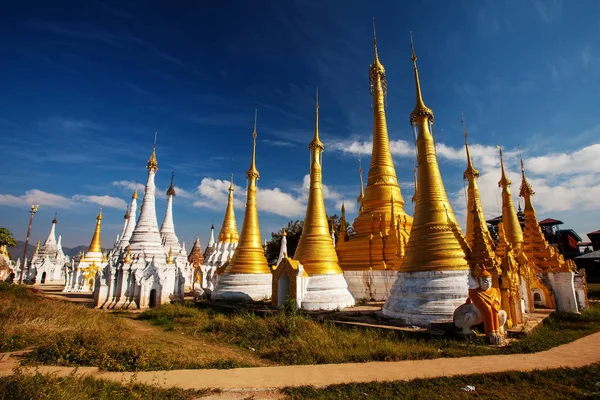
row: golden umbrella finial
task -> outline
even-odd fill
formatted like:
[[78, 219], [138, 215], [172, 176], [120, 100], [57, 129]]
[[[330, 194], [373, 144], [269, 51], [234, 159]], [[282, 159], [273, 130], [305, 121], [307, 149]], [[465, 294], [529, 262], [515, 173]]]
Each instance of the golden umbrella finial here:
[[416, 61], [417, 61], [412, 34], [412, 31], [410, 31], [411, 60], [413, 61], [413, 66], [415, 83], [416, 87], [416, 105], [413, 111], [410, 116], [410, 123], [413, 125], [418, 125], [420, 121], [420, 117], [427, 117], [426, 121], [430, 123], [434, 123], [434, 118], [433, 111], [425, 105], [423, 100], [422, 95], [417, 65]]
[[159, 170], [158, 169], [158, 165], [156, 155], [157, 132], [155, 132], [154, 139], [153, 150], [150, 158], [147, 165], [147, 169], [152, 169], [155, 171]]
[[463, 135], [465, 140], [465, 144], [467, 159], [467, 168], [463, 175], [463, 180], [468, 180], [471, 176], [477, 179], [480, 175], [478, 170], [473, 166], [470, 154], [470, 151], [468, 143], [468, 136], [465, 119], [463, 111], [462, 115], [461, 122], [463, 126]]

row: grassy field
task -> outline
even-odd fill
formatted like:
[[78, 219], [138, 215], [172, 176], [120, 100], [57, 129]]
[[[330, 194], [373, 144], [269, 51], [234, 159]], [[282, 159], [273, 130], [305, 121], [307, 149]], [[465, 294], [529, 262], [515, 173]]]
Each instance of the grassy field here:
[[119, 371], [154, 370], [188, 368], [224, 368], [265, 365], [266, 363], [257, 358], [252, 352], [223, 344], [208, 343], [198, 338], [191, 338], [176, 332], [166, 332], [134, 319], [132, 314], [105, 312], [87, 308], [82, 305], [47, 299], [24, 287], [0, 283], [0, 352], [34, 348], [27, 356], [26, 362], [72, 366], [76, 365], [95, 366], [108, 370]]
[[482, 337], [466, 338], [459, 336], [429, 336], [418, 333], [340, 326], [328, 321], [318, 322], [294, 309], [262, 316], [247, 312], [226, 314], [198, 308], [190, 303], [165, 305], [139, 314], [102, 312], [71, 303], [46, 299], [23, 287], [0, 284], [0, 352], [32, 348], [25, 361], [29, 363], [72, 366], [94, 366], [113, 371], [132, 371], [191, 368], [230, 368], [280, 364], [288, 365], [401, 360], [536, 352], [560, 345], [600, 330], [600, 306], [595, 305], [580, 316], [554, 314], [532, 334], [499, 349], [487, 345]]
[[440, 337], [407, 332], [339, 326], [329, 321], [317, 322], [300, 313], [291, 311], [263, 316], [257, 316], [251, 313], [243, 313], [226, 315], [196, 308], [191, 304], [178, 305], [172, 304], [143, 312], [139, 318], [169, 331], [179, 332], [189, 336], [220, 343], [227, 343], [245, 349], [251, 349], [260, 357], [279, 364], [312, 364], [419, 359], [499, 354], [528, 353], [545, 350], [577, 339], [600, 330], [600, 307], [594, 306], [580, 315], [554, 314], [546, 320], [545, 324], [530, 335], [500, 348], [489, 347], [482, 338], [465, 338], [461, 336]]
[[7, 400], [40, 399], [59, 400], [90, 400], [94, 399], [131, 400], [149, 399], [158, 400], [193, 400], [209, 392], [207, 391], [184, 390], [176, 388], [164, 389], [149, 385], [136, 384], [134, 381], [121, 384], [85, 377], [86, 378], [72, 376], [61, 378], [51, 374], [45, 374], [25, 375], [18, 370], [12, 376], [0, 378], [0, 399]]
[[588, 298], [591, 299], [596, 300], [600, 300], [600, 283], [590, 283], [592, 284], [588, 284]]
[[[419, 379], [406, 382], [381, 382], [333, 385], [324, 388], [302, 387], [282, 389], [283, 393], [293, 400], [306, 399], [443, 399], [451, 400], [458, 399], [537, 399], [541, 400], [562, 399], [600, 399], [600, 365], [595, 365], [574, 369], [556, 369], [544, 371], [498, 373], [431, 379]], [[468, 392], [462, 389], [468, 385], [476, 387], [474, 391]]]

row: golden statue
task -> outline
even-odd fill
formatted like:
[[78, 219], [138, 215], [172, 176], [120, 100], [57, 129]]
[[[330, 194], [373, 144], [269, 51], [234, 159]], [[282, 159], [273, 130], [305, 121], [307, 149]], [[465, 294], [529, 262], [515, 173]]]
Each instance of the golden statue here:
[[96, 276], [98, 271], [98, 267], [95, 262], [94, 260], [88, 267], [83, 268], [84, 284], [88, 286], [89, 290], [89, 291], [93, 291]]

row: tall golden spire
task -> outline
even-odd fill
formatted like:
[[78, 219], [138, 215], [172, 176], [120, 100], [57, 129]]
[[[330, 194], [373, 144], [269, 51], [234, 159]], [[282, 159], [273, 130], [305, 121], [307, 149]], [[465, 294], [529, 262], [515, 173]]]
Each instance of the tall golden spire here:
[[257, 134], [256, 125], [257, 115], [255, 110], [255, 115], [253, 137], [253, 145], [251, 165], [246, 174], [248, 181], [245, 215], [241, 232], [238, 245], [235, 250], [233, 256], [227, 265], [224, 272], [226, 274], [269, 274], [270, 272], [267, 261], [265, 257], [261, 239], [256, 200], [257, 187], [256, 182], [260, 175], [256, 167], [256, 142]]
[[516, 213], [510, 188], [511, 182], [506, 175], [503, 159], [502, 147], [498, 146], [501, 166], [501, 178], [498, 184], [502, 189], [502, 220], [507, 241], [512, 244], [514, 250], [517, 251], [522, 247], [523, 239], [523, 232]]
[[100, 253], [102, 252], [101, 241], [101, 222], [103, 218], [102, 212], [102, 208], [100, 208], [100, 211], [97, 217], [97, 221], [93, 237], [90, 244], [88, 251], [88, 253], [93, 253], [97, 252]]
[[422, 97], [414, 48], [411, 35], [412, 57], [417, 97], [416, 106], [410, 116], [410, 121], [417, 132], [418, 190], [416, 194], [413, 223], [404, 258], [400, 269], [407, 272], [417, 271], [454, 270], [468, 269], [465, 251], [467, 249], [446, 193], [438, 166], [434, 141], [428, 126], [433, 122], [433, 112], [425, 106]]
[[472, 216], [471, 242], [469, 244], [470, 249], [469, 260], [471, 270], [475, 277], [484, 268], [493, 275], [493, 285], [498, 288], [498, 278], [499, 266], [491, 238], [484, 219], [480, 202], [474, 202], [474, 208], [468, 211]]
[[[475, 225], [474, 217], [474, 213], [477, 212], [479, 221], [485, 221], [477, 181], [480, 175], [478, 170], [473, 166], [468, 141], [468, 135], [465, 120], [463, 115], [461, 120], [463, 127], [463, 133], [465, 141], [465, 145], [467, 160], [467, 167], [463, 175], [463, 179], [468, 181], [466, 220], [466, 241], [472, 249], [473, 241], [473, 237]], [[485, 223], [481, 228], [483, 235], [487, 237], [491, 246], [491, 237]]]
[[315, 129], [313, 138], [309, 145], [311, 157], [310, 172], [310, 187], [307, 207], [303, 230], [293, 259], [301, 262], [305, 270], [309, 275], [342, 274], [329, 230], [322, 189], [322, 154], [325, 148], [319, 138], [318, 123], [318, 93], [317, 91]]
[[235, 216], [234, 207], [234, 199], [233, 192], [234, 194], [233, 179], [233, 172], [231, 175], [230, 182], [227, 207], [222, 226], [219, 234], [218, 241], [226, 243], [238, 243], [239, 237]]
[[[391, 153], [386, 117], [386, 103], [385, 99], [387, 91], [386, 71], [379, 58], [377, 36], [374, 28], [374, 57], [369, 69], [370, 94], [372, 95], [373, 125], [372, 151], [366, 186], [360, 198], [360, 206], [357, 217], [354, 221], [353, 226], [355, 233], [347, 242], [340, 241], [336, 248], [340, 264], [344, 270], [385, 270], [387, 265], [399, 265], [393, 260], [385, 259], [383, 247], [391, 228], [391, 221], [389, 217], [390, 208], [389, 204], [390, 198], [394, 198], [394, 209], [400, 218], [407, 217], [407, 222], [402, 228], [400, 235], [404, 238], [408, 237], [412, 223], [412, 218], [406, 214], [403, 208], [404, 204]], [[381, 235], [372, 238], [372, 224], [373, 218], [379, 220], [380, 216], [383, 222]], [[387, 242], [385, 254], [396, 254], [396, 243]]]
[[156, 172], [158, 169], [158, 164], [156, 154], [156, 145], [157, 133], [155, 132], [154, 142], [153, 149], [152, 153], [147, 165], [147, 169], [152, 169]]
[[469, 261], [471, 265], [471, 270], [474, 271], [485, 267], [494, 277], [494, 286], [497, 287], [498, 283], [498, 265], [496, 258], [494, 244], [486, 224], [481, 202], [479, 190], [476, 182], [480, 175], [478, 171], [473, 165], [470, 154], [466, 124], [463, 112], [461, 121], [463, 126], [463, 134], [465, 141], [465, 145], [467, 160], [467, 167], [462, 178], [468, 181], [468, 190], [466, 232], [466, 241], [470, 248]]

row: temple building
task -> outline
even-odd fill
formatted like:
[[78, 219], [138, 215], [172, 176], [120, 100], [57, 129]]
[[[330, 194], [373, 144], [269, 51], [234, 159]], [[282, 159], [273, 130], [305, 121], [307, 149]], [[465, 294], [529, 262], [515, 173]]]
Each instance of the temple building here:
[[256, 141], [257, 135], [255, 115], [251, 164], [246, 176], [248, 181], [245, 213], [239, 241], [230, 260], [217, 268], [217, 280], [215, 289], [211, 294], [211, 300], [260, 301], [270, 299], [271, 295], [272, 276], [265, 256], [261, 238], [256, 200], [257, 187], [256, 183], [260, 176], [256, 166]]
[[[188, 266], [186, 255], [175, 251], [171, 246], [167, 247], [162, 243], [166, 243], [159, 230], [156, 214], [155, 197], [155, 177], [158, 167], [155, 145], [147, 165], [148, 175], [144, 196], [139, 217], [131, 235], [128, 246], [109, 262], [108, 266], [100, 270], [94, 292], [95, 306], [101, 308], [146, 308], [168, 303], [173, 299], [181, 299], [183, 296]], [[172, 216], [166, 216], [168, 232], [172, 227], [173, 232]]]
[[[329, 225], [326, 213], [322, 188], [322, 154], [324, 150], [324, 146], [319, 137], [318, 122], [318, 98], [317, 96], [315, 130], [313, 138], [309, 145], [310, 153], [310, 186], [306, 213], [302, 233], [293, 260], [285, 256], [273, 272], [273, 305], [279, 306], [288, 298], [293, 299], [299, 307], [309, 310], [331, 310], [353, 306], [355, 302], [338, 262], [338, 258], [335, 249], [335, 240], [329, 232]], [[284, 242], [285, 236], [282, 236], [282, 247]]]
[[64, 285], [66, 277], [66, 268], [70, 262], [69, 257], [65, 255], [62, 248], [60, 235], [56, 240], [56, 232], [57, 218], [55, 216], [48, 236], [42, 246], [37, 248], [30, 262], [29, 268], [24, 270], [30, 273], [22, 279], [28, 282], [43, 284], [59, 284]]
[[416, 145], [417, 149], [418, 172], [417, 179], [418, 188], [416, 192], [414, 218], [410, 235], [397, 278], [382, 311], [384, 315], [400, 320], [404, 324], [427, 327], [437, 323], [452, 323], [454, 310], [461, 305], [468, 296], [467, 283], [469, 268], [467, 257], [469, 250], [467, 243], [456, 220], [445, 190], [438, 165], [434, 141], [431, 131], [434, 120], [433, 112], [423, 102], [414, 48], [411, 45], [414, 76], [416, 88], [416, 105], [410, 116], [410, 122], [417, 135]]
[[90, 292], [94, 291], [97, 272], [108, 265], [107, 255], [102, 253], [101, 240], [101, 223], [103, 218], [102, 211], [100, 207], [100, 211], [96, 218], [96, 224], [93, 236], [87, 251], [80, 258], [76, 265], [68, 270], [67, 279], [64, 290], [66, 292]]
[[211, 234], [212, 246], [207, 248], [205, 255], [206, 271], [205, 284], [204, 289], [213, 290], [216, 282], [216, 269], [224, 264], [233, 257], [234, 252], [238, 244], [239, 238], [234, 208], [234, 196], [233, 175], [232, 173], [228, 193], [228, 200], [223, 221], [219, 234], [217, 243], [214, 240], [214, 224], [211, 228]]
[[[553, 292], [557, 311], [564, 312], [577, 313], [588, 305], [587, 294], [585, 288], [585, 275], [580, 276], [578, 288], [575, 280], [577, 269], [573, 260], [566, 260], [556, 247], [550, 245], [547, 241], [538, 222], [536, 212], [532, 202], [532, 197], [535, 193], [526, 178], [523, 160], [521, 158], [521, 165], [522, 181], [519, 196], [524, 198], [525, 227], [524, 231], [523, 250], [529, 261], [531, 267], [537, 275]], [[545, 291], [539, 291], [532, 287], [534, 304], [544, 302]]]
[[403, 209], [404, 203], [391, 154], [386, 118], [386, 103], [385, 98], [387, 91], [386, 72], [378, 57], [376, 36], [374, 42], [374, 60], [369, 69], [370, 90], [373, 100], [373, 114], [374, 120], [372, 153], [366, 188], [360, 191], [358, 215], [353, 224], [355, 235], [342, 235], [336, 246], [336, 251], [349, 288], [355, 298], [382, 300], [386, 299], [395, 280], [396, 274], [401, 265], [413, 221]]

